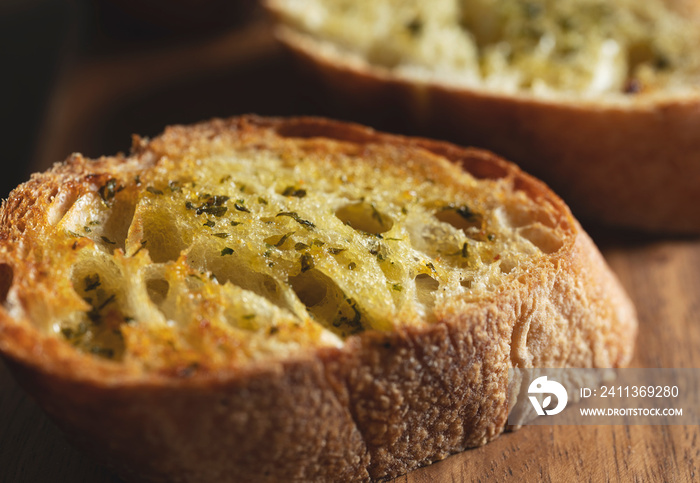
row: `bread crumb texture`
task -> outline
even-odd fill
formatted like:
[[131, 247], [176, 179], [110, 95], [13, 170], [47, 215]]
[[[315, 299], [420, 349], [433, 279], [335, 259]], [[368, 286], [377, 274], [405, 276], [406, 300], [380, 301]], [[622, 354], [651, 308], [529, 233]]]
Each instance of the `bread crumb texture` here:
[[0, 211], [0, 349], [17, 377], [75, 444], [129, 480], [181, 482], [242, 481], [362, 481], [392, 477], [496, 438], [506, 428], [509, 367], [617, 367], [629, 362], [637, 327], [633, 306], [600, 255], [562, 201], [544, 185], [490, 153], [427, 140], [387, 135], [354, 125], [313, 118], [271, 119], [250, 116], [170, 128], [151, 141], [136, 138], [132, 155], [89, 159], [76, 155], [15, 189]]
[[320, 42], [320, 47], [331, 55], [341, 55], [356, 63], [366, 63], [416, 81], [437, 81], [443, 84], [484, 89], [500, 93], [530, 92], [543, 97], [618, 95], [695, 90], [700, 82], [700, 34], [698, 8], [689, 2], [661, 0], [619, 0], [612, 2], [600, 0], [438, 0], [429, 2], [396, 0], [365, 1], [345, 0], [269, 0], [268, 4], [290, 25]]
[[32, 197], [35, 204], [27, 209], [21, 254], [29, 268], [14, 275], [31, 281], [32, 303], [11, 292], [8, 301], [10, 312], [28, 317], [39, 329], [89, 354], [150, 370], [199, 366], [213, 367], [232, 366], [253, 359], [284, 357], [310, 346], [340, 346], [350, 336], [367, 330], [390, 331], [400, 326], [424, 326], [444, 317], [445, 301], [483, 299], [534, 267], [540, 258], [557, 251], [562, 244], [559, 216], [547, 204], [539, 206], [523, 192], [514, 190], [510, 178], [480, 180], [427, 150], [406, 148], [386, 143], [361, 145], [339, 141], [287, 139], [272, 132], [254, 144], [231, 136], [216, 136], [205, 145], [186, 145], [180, 129], [172, 128], [133, 158], [90, 161], [79, 156], [30, 182], [22, 196]]

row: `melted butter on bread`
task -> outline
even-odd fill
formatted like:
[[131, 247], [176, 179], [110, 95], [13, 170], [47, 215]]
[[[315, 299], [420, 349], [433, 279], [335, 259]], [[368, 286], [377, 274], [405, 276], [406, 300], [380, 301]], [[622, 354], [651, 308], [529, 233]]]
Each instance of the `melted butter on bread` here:
[[32, 257], [53, 269], [43, 283], [51, 285], [60, 300], [36, 300], [28, 310], [30, 318], [44, 330], [81, 351], [145, 370], [184, 371], [200, 368], [228, 367], [259, 359], [288, 357], [309, 347], [341, 346], [348, 337], [367, 330], [390, 331], [409, 326], [424, 326], [443, 319], [447, 300], [484, 300], [562, 247], [561, 217], [513, 186], [513, 178], [478, 179], [442, 157], [422, 148], [388, 144], [359, 144], [324, 138], [288, 138], [267, 133], [274, 141], [219, 143], [215, 139], [202, 146], [169, 153], [148, 144], [145, 152], [101, 171], [83, 158], [73, 162], [90, 170], [59, 187], [43, 215], [45, 222], [34, 225]]
[[321, 48], [346, 56], [418, 81], [435, 81], [456, 86], [485, 88], [500, 93], [530, 92], [547, 97], [568, 94], [583, 96], [653, 92], [661, 90], [682, 91], [694, 88], [700, 80], [700, 31], [696, 7], [693, 15], [683, 15], [664, 0], [606, 2], [602, 0], [460, 0], [416, 1], [274, 0], [269, 4], [288, 24], [321, 42]]

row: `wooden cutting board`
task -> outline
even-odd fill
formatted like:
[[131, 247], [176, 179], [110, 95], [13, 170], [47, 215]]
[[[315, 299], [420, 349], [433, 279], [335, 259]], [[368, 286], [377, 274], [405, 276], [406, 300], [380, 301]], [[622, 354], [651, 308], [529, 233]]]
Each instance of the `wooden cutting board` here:
[[[65, 68], [54, 89], [37, 152], [36, 169], [43, 169], [76, 150], [92, 156], [128, 149], [131, 132], [154, 135], [166, 124], [251, 112], [262, 114], [333, 114], [298, 87], [302, 81], [275, 46], [265, 23], [257, 23], [240, 30], [175, 49], [158, 49], [112, 57], [78, 59]], [[700, 479], [700, 427], [688, 426], [532, 426], [505, 435], [484, 447], [466, 451], [398, 478], [397, 482], [457, 481], [688, 481]], [[700, 238], [659, 238], [593, 229], [592, 236], [634, 300], [639, 314], [640, 328], [633, 367], [700, 367]], [[120, 480], [69, 446], [59, 431], [13, 381], [4, 364], [0, 362], [0, 482], [114, 482]]]

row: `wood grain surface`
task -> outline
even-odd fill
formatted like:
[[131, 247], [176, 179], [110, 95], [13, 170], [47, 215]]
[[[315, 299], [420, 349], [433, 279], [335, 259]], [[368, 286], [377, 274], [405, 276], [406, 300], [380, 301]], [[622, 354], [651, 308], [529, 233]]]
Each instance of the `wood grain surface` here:
[[[35, 169], [43, 169], [76, 150], [93, 156], [128, 149], [130, 133], [155, 134], [166, 124], [251, 112], [263, 114], [333, 114], [296, 88], [301, 81], [273, 43], [265, 25], [257, 25], [175, 50], [160, 50], [127, 54], [107, 59], [85, 59], [64, 70], [54, 89], [37, 152]], [[396, 479], [397, 482], [460, 481], [688, 481], [700, 480], [700, 426], [533, 426], [505, 434], [486, 446], [464, 452]], [[641, 325], [632, 367], [700, 367], [700, 239], [650, 237], [597, 228], [589, 231], [636, 304]], [[120, 480], [69, 446], [60, 432], [16, 384], [0, 361], [0, 482], [116, 482]], [[137, 78], [124, 79], [120, 72], [138, 72]]]

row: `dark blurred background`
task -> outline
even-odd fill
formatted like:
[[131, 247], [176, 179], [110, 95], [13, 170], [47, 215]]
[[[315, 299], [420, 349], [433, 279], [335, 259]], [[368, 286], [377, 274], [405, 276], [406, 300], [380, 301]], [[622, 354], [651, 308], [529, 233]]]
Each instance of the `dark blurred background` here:
[[43, 170], [75, 151], [92, 157], [129, 150], [132, 133], [153, 137], [169, 124], [193, 122], [213, 117], [249, 113], [273, 115], [308, 114], [328, 114], [299, 78], [290, 60], [275, 43], [268, 20], [255, 0], [148, 0], [3, 0], [0, 4], [0, 41], [3, 70], [2, 81], [2, 175], [0, 179], [0, 197], [6, 198], [11, 189], [28, 178], [31, 172]]

